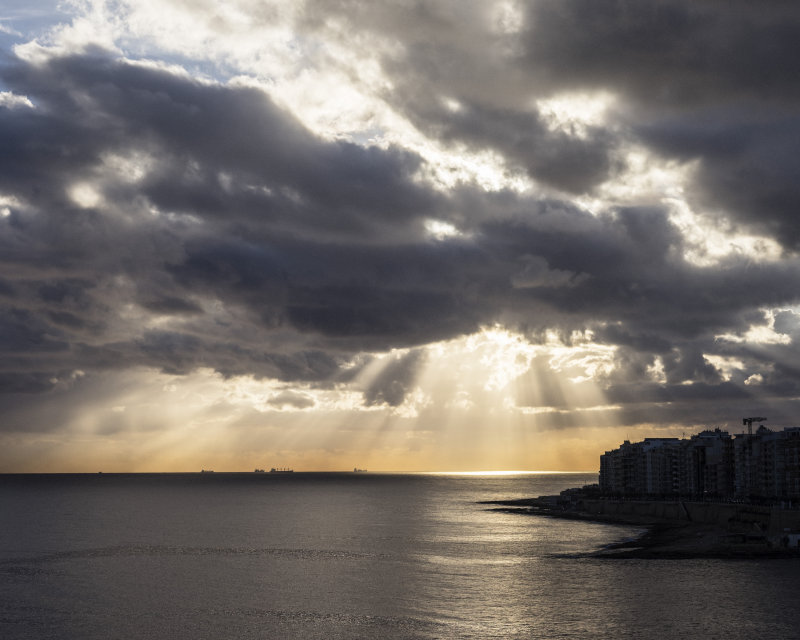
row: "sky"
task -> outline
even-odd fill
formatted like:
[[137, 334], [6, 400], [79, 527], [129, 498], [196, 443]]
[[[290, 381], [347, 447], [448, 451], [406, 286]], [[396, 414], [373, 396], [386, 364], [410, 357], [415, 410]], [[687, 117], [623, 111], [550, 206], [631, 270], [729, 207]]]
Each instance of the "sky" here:
[[242, 470], [283, 466], [301, 470], [597, 470], [601, 453], [627, 439], [680, 435], [718, 427], [741, 433], [743, 416], [767, 416], [773, 429], [797, 424], [800, 406], [800, 7], [794, 2], [399, 0], [395, 2], [229, 0], [5, 1], [0, 9], [0, 472]]

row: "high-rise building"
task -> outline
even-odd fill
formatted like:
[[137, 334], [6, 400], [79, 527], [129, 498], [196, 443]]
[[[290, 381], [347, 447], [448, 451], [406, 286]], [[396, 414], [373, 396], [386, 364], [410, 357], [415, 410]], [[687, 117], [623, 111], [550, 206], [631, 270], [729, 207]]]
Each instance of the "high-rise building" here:
[[741, 497], [762, 498], [800, 498], [800, 427], [787, 428], [779, 432], [773, 431], [761, 425], [753, 435], [741, 434], [735, 439], [735, 494]]
[[698, 497], [729, 498], [735, 496], [754, 499], [800, 499], [800, 427], [788, 428], [776, 433], [762, 426], [753, 434], [738, 434], [733, 439], [728, 432], [719, 429], [705, 430], [687, 439], [669, 438], [647, 438], [641, 442], [625, 441], [619, 448], [603, 453], [600, 460], [600, 487], [603, 492], [610, 495], [647, 496], [677, 495]]

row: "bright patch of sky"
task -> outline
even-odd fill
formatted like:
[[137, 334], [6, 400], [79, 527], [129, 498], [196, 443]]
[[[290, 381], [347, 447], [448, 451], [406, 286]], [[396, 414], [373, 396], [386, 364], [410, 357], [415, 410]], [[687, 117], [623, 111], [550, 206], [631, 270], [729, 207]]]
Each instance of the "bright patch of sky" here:
[[[531, 344], [524, 337], [496, 326], [460, 339], [426, 345], [423, 362], [402, 403], [396, 406], [365, 403], [363, 392], [388, 365], [409, 354], [408, 350], [395, 350], [387, 354], [374, 354], [371, 361], [351, 383], [319, 388], [312, 384], [289, 384], [279, 381], [242, 376], [226, 379], [210, 370], [202, 370], [188, 377], [174, 376], [163, 387], [172, 393], [194, 394], [191, 404], [199, 413], [222, 402], [238, 411], [250, 408], [262, 413], [279, 412], [312, 412], [325, 414], [340, 412], [381, 412], [388, 417], [417, 418], [424, 410], [471, 409], [478, 405], [494, 404], [515, 411], [513, 382], [527, 372], [533, 358], [543, 354], [549, 358], [552, 375], [560, 377], [565, 388], [586, 381], [609, 366], [612, 350], [584, 339], [577, 347], [567, 347], [553, 334], [544, 345]], [[129, 406], [131, 401], [114, 403]], [[487, 404], [487, 395], [493, 399]]]
[[718, 370], [725, 381], [730, 381], [735, 374], [745, 369], [745, 364], [741, 359], [716, 355], [705, 354], [704, 358]]
[[607, 112], [614, 107], [614, 95], [602, 91], [593, 94], [579, 93], [560, 94], [549, 98], [537, 100], [535, 106], [551, 130], [563, 132], [573, 137], [581, 139], [587, 138], [590, 128], [608, 125]]
[[[777, 261], [783, 250], [775, 240], [739, 230], [721, 214], [716, 215], [695, 211], [689, 201], [685, 186], [690, 183], [697, 166], [696, 161], [680, 162], [664, 159], [640, 146], [626, 142], [623, 146], [622, 159], [623, 172], [599, 186], [595, 193], [578, 197], [574, 200], [590, 212], [600, 213], [616, 206], [648, 206], [658, 202], [668, 209], [670, 220], [680, 232], [684, 240], [682, 256], [687, 263], [700, 267], [708, 267], [720, 264], [727, 257], [745, 255], [753, 263]], [[590, 113], [589, 121], [600, 123], [604, 109], [599, 106]], [[610, 101], [601, 101], [599, 105], [607, 105]]]
[[432, 219], [425, 221], [424, 225], [427, 232], [431, 237], [437, 240], [444, 240], [450, 238], [460, 237], [464, 235], [455, 226], [450, 223]]
[[757, 345], [773, 345], [782, 344], [786, 345], [791, 344], [792, 340], [791, 336], [776, 331], [774, 326], [775, 316], [778, 310], [766, 309], [762, 311], [766, 314], [767, 324], [761, 324], [751, 325], [746, 332], [738, 334], [730, 333], [722, 334], [715, 336], [716, 340], [726, 341], [734, 343], [745, 343]]

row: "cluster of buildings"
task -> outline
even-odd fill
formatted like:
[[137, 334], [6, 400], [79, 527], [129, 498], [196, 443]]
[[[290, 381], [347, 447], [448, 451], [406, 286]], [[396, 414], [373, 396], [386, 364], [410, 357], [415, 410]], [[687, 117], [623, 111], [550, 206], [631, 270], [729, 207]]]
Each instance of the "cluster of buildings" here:
[[749, 432], [731, 436], [728, 432], [717, 429], [703, 431], [688, 438], [647, 438], [643, 441], [632, 443], [626, 440], [619, 448], [603, 453], [600, 460], [600, 489], [605, 495], [624, 496], [677, 496], [759, 500], [800, 499], [800, 427], [787, 428], [782, 431], [773, 431], [761, 425], [753, 434], [751, 420]]

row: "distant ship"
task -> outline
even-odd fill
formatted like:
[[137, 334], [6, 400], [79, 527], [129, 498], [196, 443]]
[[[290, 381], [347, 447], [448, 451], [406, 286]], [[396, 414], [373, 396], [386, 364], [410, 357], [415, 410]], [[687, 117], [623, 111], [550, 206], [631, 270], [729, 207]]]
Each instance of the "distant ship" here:
[[256, 468], [255, 470], [254, 468], [254, 473], [265, 473], [265, 470], [263, 469]]
[[368, 471], [366, 469], [354, 468], [353, 471], [355, 473], [364, 473]]
[[270, 473], [276, 474], [280, 474], [293, 473], [293, 469], [289, 468], [270, 468]]
[[203, 469], [202, 468], [201, 473], [214, 473], [214, 471], [213, 470], [209, 470]]

